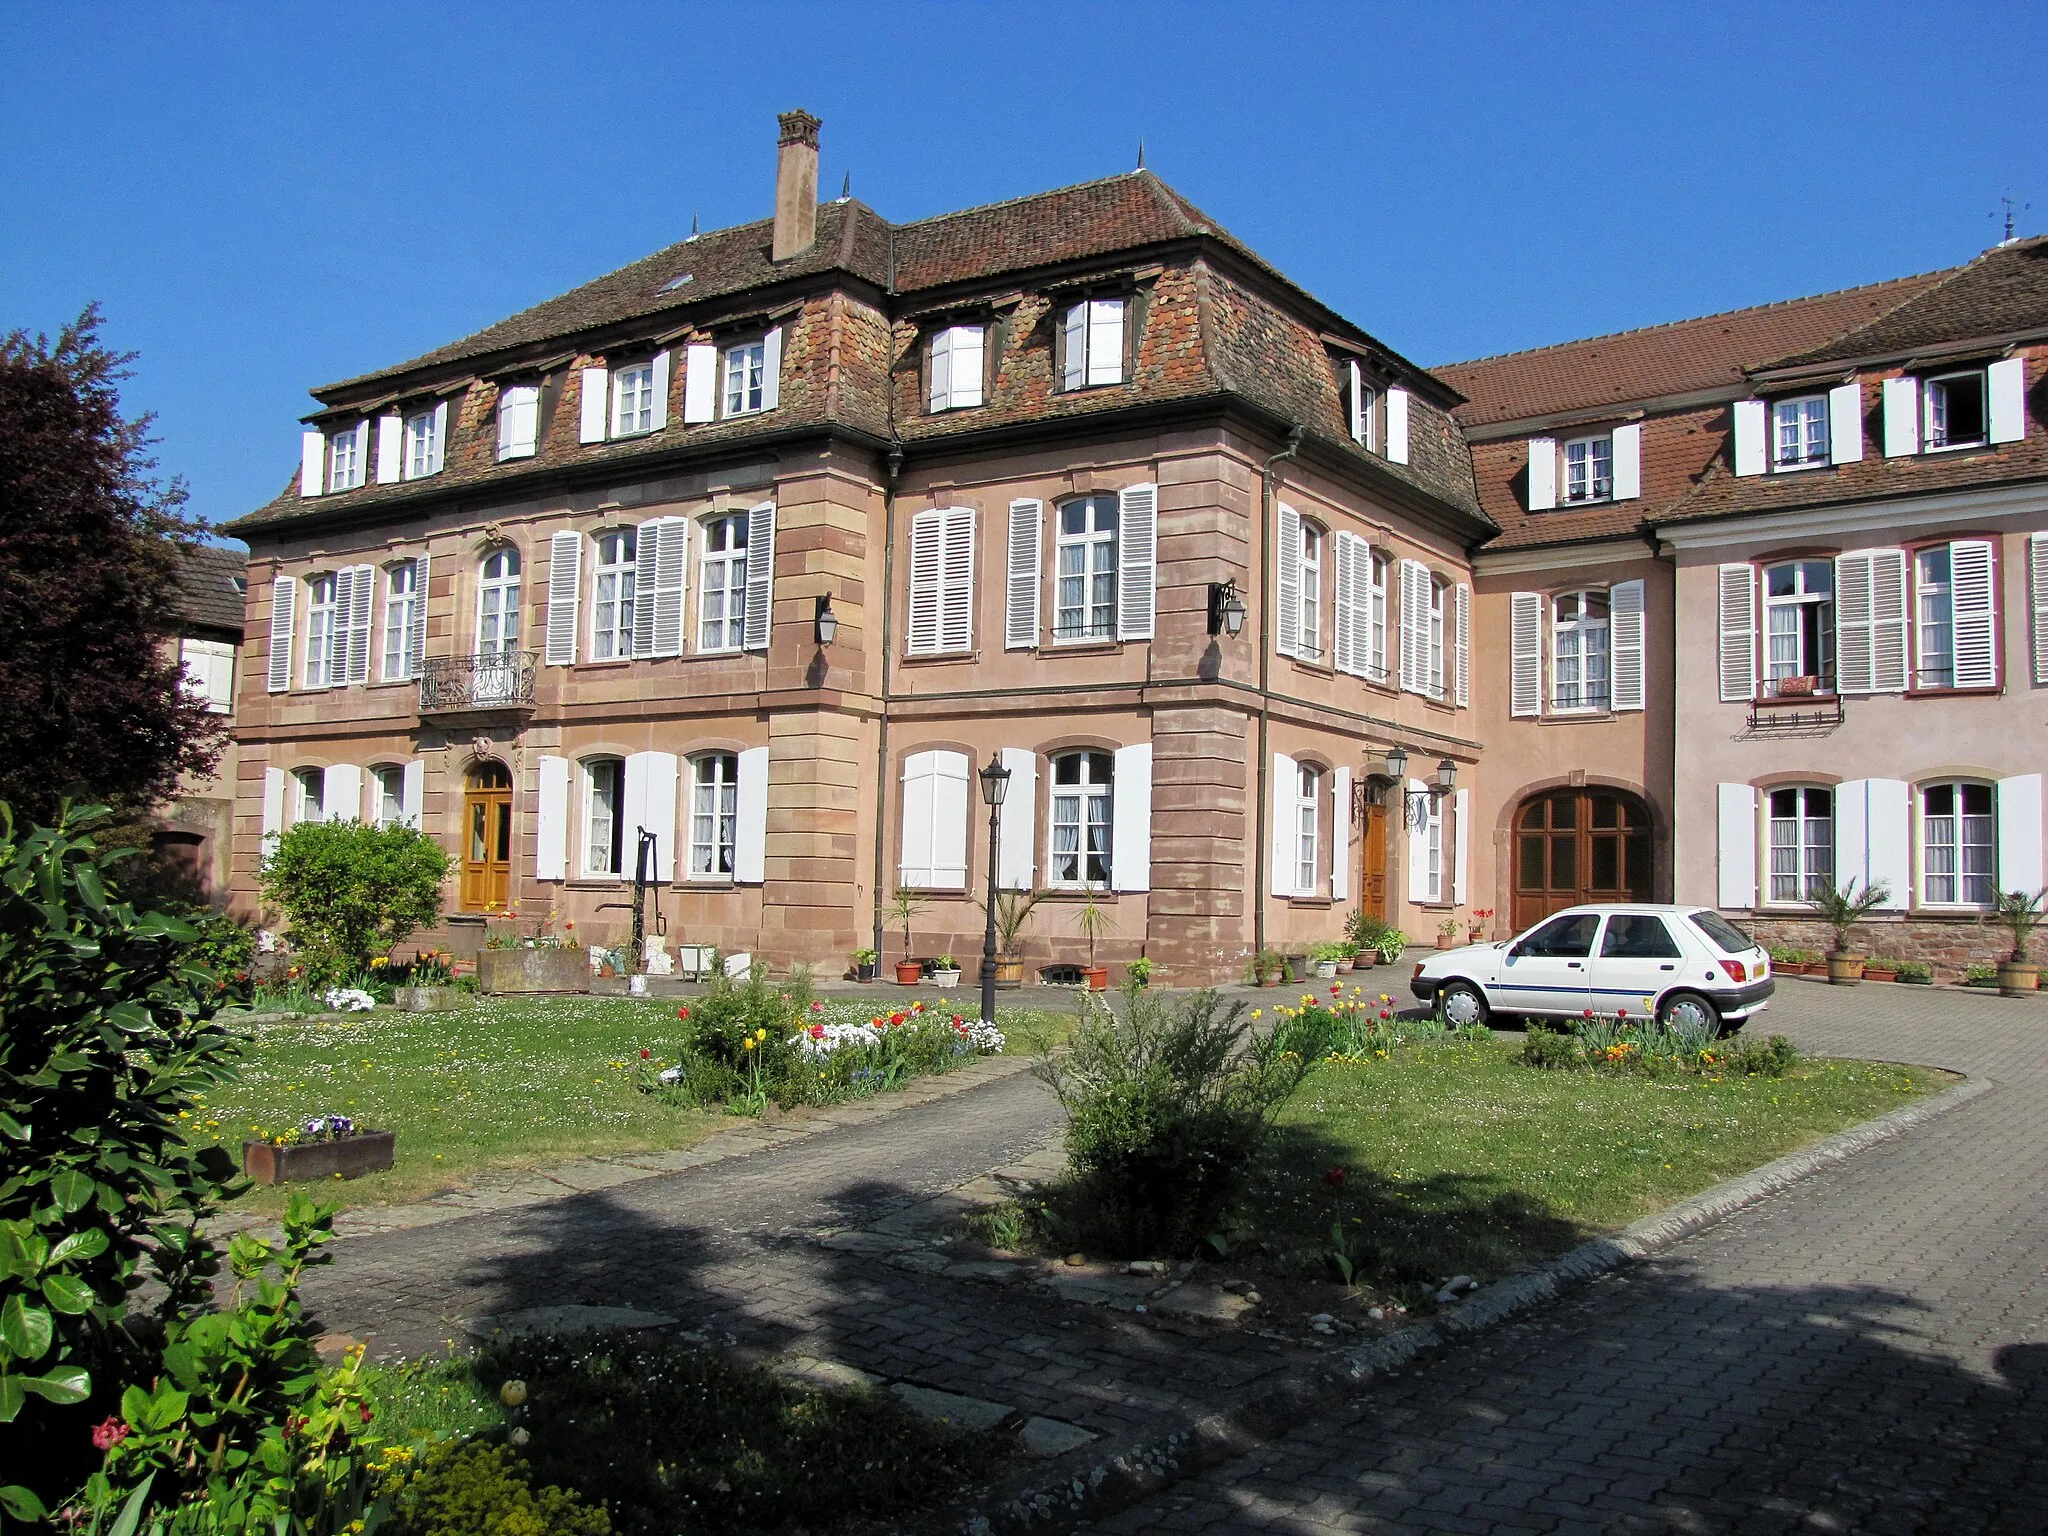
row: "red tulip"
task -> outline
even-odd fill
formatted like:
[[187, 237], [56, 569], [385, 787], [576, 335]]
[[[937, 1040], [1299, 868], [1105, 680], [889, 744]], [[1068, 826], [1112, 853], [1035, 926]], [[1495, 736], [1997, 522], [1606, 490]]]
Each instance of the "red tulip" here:
[[686, 1005], [678, 1008], [677, 1013], [678, 1020], [687, 1020], [689, 1016], [689, 1011]]
[[640, 1052], [640, 1057], [644, 1060], [651, 1059], [651, 1050], [644, 1048]]
[[1334, 1190], [1341, 1189], [1345, 1182], [1347, 1174], [1345, 1168], [1341, 1166], [1333, 1166], [1324, 1171], [1323, 1180], [1326, 1185]]

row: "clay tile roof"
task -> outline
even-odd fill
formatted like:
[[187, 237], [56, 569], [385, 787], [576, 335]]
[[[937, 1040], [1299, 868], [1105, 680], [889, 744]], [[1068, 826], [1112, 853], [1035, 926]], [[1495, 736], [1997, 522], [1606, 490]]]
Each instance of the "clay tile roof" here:
[[214, 545], [198, 545], [179, 551], [176, 611], [188, 626], [241, 633], [244, 622], [247, 557], [242, 551]]
[[1779, 365], [1903, 357], [1915, 350], [1944, 343], [2040, 332], [2048, 327], [2048, 235], [1993, 248], [1964, 265], [1949, 271], [1899, 305], [1821, 346], [1778, 358]]
[[1892, 311], [1950, 275], [1938, 272], [1438, 367], [1433, 371], [1469, 398], [1456, 417], [1466, 428], [1743, 384], [1746, 370], [1804, 348], [1810, 348]]

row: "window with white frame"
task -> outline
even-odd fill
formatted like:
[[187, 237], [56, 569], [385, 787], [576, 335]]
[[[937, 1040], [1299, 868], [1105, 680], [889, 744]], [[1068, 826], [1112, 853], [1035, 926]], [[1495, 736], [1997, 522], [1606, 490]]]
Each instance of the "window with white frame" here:
[[439, 472], [442, 466], [441, 424], [446, 413], [434, 408], [407, 418], [405, 424], [404, 455], [404, 478], [409, 479], [423, 478]]
[[1610, 433], [1569, 440], [1563, 446], [1565, 472], [1564, 501], [1568, 503], [1590, 502], [1612, 498], [1614, 489], [1613, 468], [1613, 441]]
[[1988, 440], [1986, 373], [1980, 369], [1932, 377], [1924, 381], [1922, 392], [1924, 415], [1923, 436], [1925, 448], [1932, 450], [1980, 446]]
[[325, 771], [318, 767], [305, 767], [294, 770], [292, 818], [293, 822], [306, 822], [320, 820], [324, 813]]
[[1608, 592], [1587, 590], [1560, 595], [1554, 602], [1552, 705], [1557, 710], [1606, 710], [1610, 703], [1610, 602]]
[[983, 403], [986, 331], [982, 325], [963, 325], [943, 328], [932, 334], [928, 354], [928, 408], [933, 412], [977, 406]]
[[513, 655], [519, 647], [521, 599], [521, 562], [517, 551], [501, 547], [487, 555], [480, 565], [477, 635], [477, 654], [480, 658], [505, 659]]
[[766, 408], [766, 340], [754, 340], [727, 347], [723, 355], [723, 379], [724, 416], [731, 417], [762, 411]]
[[328, 478], [328, 491], [337, 491], [359, 487], [364, 484], [365, 468], [361, 437], [356, 429], [352, 429], [331, 433], [328, 438], [329, 473]]
[[598, 757], [584, 762], [583, 870], [589, 875], [618, 877], [624, 873], [624, 761], [614, 757]]
[[1954, 686], [1953, 608], [1952, 564], [1949, 546], [1944, 545], [1918, 550], [1915, 563], [1917, 688], [1949, 688]]
[[1802, 904], [1834, 888], [1834, 795], [1831, 789], [1790, 787], [1768, 791], [1769, 901], [1789, 905]]
[[702, 526], [703, 551], [701, 559], [699, 651], [737, 650], [743, 646], [748, 524], [745, 513], [706, 520]]
[[595, 540], [596, 552], [593, 593], [591, 655], [596, 661], [630, 658], [636, 611], [637, 531], [628, 529], [599, 534]]
[[1293, 809], [1293, 837], [1295, 890], [1305, 894], [1317, 890], [1320, 862], [1320, 812], [1323, 778], [1322, 770], [1314, 765], [1300, 762], [1296, 768], [1295, 803]]
[[1300, 526], [1300, 555], [1297, 563], [1298, 643], [1297, 655], [1303, 660], [1318, 660], [1322, 654], [1320, 635], [1322, 557], [1325, 540], [1325, 530], [1304, 519]]
[[1830, 444], [1827, 395], [1816, 395], [1772, 402], [1772, 466], [1780, 471], [1830, 463]]
[[1064, 351], [1061, 386], [1067, 390], [1121, 383], [1124, 378], [1124, 358], [1126, 302], [1123, 298], [1083, 300], [1066, 310], [1062, 332]]
[[185, 692], [204, 702], [210, 713], [229, 713], [232, 708], [236, 647], [230, 642], [183, 638], [180, 643], [180, 654]]
[[386, 567], [383, 643], [381, 648], [383, 680], [390, 681], [410, 679], [418, 672], [419, 658], [416, 654], [418, 606], [422, 599], [418, 591], [419, 567], [418, 561], [408, 560]]
[[1764, 568], [1766, 669], [1765, 690], [1767, 696], [1834, 690], [1834, 563], [1825, 559], [1785, 562]]
[[1059, 754], [1052, 759], [1050, 868], [1053, 886], [1071, 888], [1107, 886], [1110, 876], [1111, 840], [1113, 808], [1113, 755], [1093, 750]]
[[1380, 447], [1379, 417], [1381, 406], [1381, 391], [1366, 377], [1359, 362], [1347, 360], [1339, 369], [1340, 389], [1344, 399], [1349, 433], [1358, 444], [1370, 451], [1378, 452]]
[[381, 765], [370, 768], [370, 778], [373, 812], [373, 824], [380, 828], [403, 824], [406, 817], [404, 806], [404, 769], [402, 765]]
[[1427, 637], [1428, 646], [1426, 672], [1428, 697], [1443, 700], [1447, 693], [1446, 666], [1446, 608], [1450, 584], [1432, 575], [1429, 587], [1429, 607]]
[[1997, 896], [1997, 856], [1993, 785], [1960, 781], [1924, 785], [1920, 791], [1922, 848], [1922, 898], [1927, 904], [1989, 908]]
[[1377, 549], [1372, 552], [1370, 560], [1369, 627], [1370, 640], [1367, 661], [1368, 677], [1375, 682], [1386, 682], [1389, 676], [1388, 659], [1388, 592], [1392, 561], [1390, 555]]
[[341, 682], [336, 627], [339, 619], [336, 600], [337, 578], [332, 572], [311, 577], [307, 582], [308, 598], [304, 678], [306, 688], [325, 688]]
[[655, 367], [651, 361], [613, 369], [611, 376], [612, 413], [611, 436], [621, 437], [649, 432], [654, 429], [656, 412], [655, 391]]
[[1440, 903], [1443, 899], [1443, 856], [1444, 806], [1446, 796], [1433, 794], [1418, 803], [1414, 814], [1418, 819], [1423, 834], [1421, 851], [1424, 861], [1422, 889], [1424, 903]]
[[735, 869], [738, 787], [738, 755], [730, 753], [706, 753], [691, 760], [691, 806], [689, 872], [692, 878], [706, 879], [731, 878]]
[[1058, 510], [1055, 640], [1114, 638], [1117, 632], [1116, 621], [1119, 498], [1113, 493], [1067, 500]]
[[1919, 689], [1992, 688], [2001, 681], [1997, 607], [1997, 550], [1993, 540], [1970, 539], [1920, 548], [1913, 553], [1914, 687]]

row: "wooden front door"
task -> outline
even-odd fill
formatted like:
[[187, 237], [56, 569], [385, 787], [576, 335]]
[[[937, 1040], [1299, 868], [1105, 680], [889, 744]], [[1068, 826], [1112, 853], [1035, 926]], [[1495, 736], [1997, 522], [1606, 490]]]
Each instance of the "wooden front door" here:
[[477, 764], [469, 773], [464, 790], [464, 841], [460, 887], [461, 909], [473, 912], [502, 910], [508, 902], [510, 885], [511, 816], [511, 784], [509, 772], [503, 764], [491, 762]]
[[1587, 902], [1649, 901], [1652, 883], [1650, 830], [1647, 809], [1633, 796], [1611, 789], [1562, 790], [1531, 798], [1517, 812], [1512, 922], [1518, 933], [1553, 912]]
[[1358, 884], [1360, 911], [1384, 918], [1387, 916], [1387, 810], [1383, 804], [1366, 803], [1363, 811], [1360, 844], [1361, 869]]

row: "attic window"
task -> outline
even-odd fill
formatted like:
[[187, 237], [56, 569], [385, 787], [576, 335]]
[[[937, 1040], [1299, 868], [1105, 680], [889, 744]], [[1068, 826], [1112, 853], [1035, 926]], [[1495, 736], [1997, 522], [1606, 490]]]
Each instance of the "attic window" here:
[[248, 588], [246, 577], [241, 575], [236, 575], [229, 578], [229, 584], [238, 597], [246, 597]]
[[675, 291], [693, 281], [693, 274], [686, 272], [677, 275], [664, 284], [660, 291], [665, 292]]

